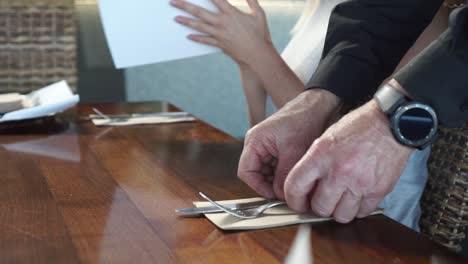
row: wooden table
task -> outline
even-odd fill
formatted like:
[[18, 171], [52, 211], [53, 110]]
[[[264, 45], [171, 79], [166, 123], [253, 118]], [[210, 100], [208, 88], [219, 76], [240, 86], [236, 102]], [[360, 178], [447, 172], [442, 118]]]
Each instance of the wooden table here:
[[[230, 199], [251, 197], [256, 195], [236, 178], [236, 171], [242, 143], [203, 122], [114, 128], [99, 128], [80, 118], [92, 112], [91, 105], [82, 105], [65, 116], [71, 122], [45, 120], [40, 124], [20, 123], [16, 128], [2, 128], [0, 156], [0, 263], [281, 263], [285, 259], [297, 231], [297, 226], [245, 232], [223, 232], [205, 218], [179, 219], [174, 212], [174, 208], [189, 207], [193, 200], [200, 200], [196, 192], [202, 190], [216, 199]], [[446, 251], [420, 235], [383, 216], [375, 216], [346, 225], [330, 222], [312, 225], [312, 256], [315, 263], [430, 263], [465, 263], [466, 261]], [[120, 104], [96, 105], [103, 113], [152, 112], [156, 104], [121, 105]]]

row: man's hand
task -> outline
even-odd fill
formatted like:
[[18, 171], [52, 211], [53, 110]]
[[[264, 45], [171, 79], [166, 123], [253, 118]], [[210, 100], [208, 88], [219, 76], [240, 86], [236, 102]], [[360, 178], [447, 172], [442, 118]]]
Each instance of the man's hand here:
[[339, 105], [339, 98], [327, 91], [318, 89], [304, 92], [287, 104], [275, 114], [263, 122], [252, 128], [247, 134], [244, 145], [244, 149], [239, 163], [238, 176], [253, 189], [262, 196], [272, 198], [284, 199], [283, 187], [285, 178], [296, 163], [304, 154], [313, 141], [323, 132], [329, 119], [333, 118], [338, 111]]
[[319, 215], [324, 217], [333, 216], [337, 222], [348, 223], [356, 217], [365, 217], [378, 207], [380, 202], [393, 188], [402, 172], [411, 153], [412, 149], [398, 143], [393, 137], [389, 128], [389, 123], [388, 119], [373, 100], [360, 108], [348, 114], [335, 124], [326, 130], [324, 134], [314, 142], [307, 152], [291, 171], [285, 182], [285, 194], [288, 205], [294, 210], [301, 211], [312, 210]]

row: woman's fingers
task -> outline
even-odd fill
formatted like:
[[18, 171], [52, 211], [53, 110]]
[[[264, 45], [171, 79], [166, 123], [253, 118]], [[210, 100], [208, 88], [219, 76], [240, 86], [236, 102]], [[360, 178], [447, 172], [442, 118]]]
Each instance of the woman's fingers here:
[[204, 35], [200, 35], [192, 34], [188, 36], [189, 39], [196, 42], [212, 46], [219, 47], [220, 47], [218, 42], [215, 38], [208, 36]]
[[246, 0], [250, 8], [253, 13], [256, 13], [262, 10], [262, 9], [258, 1], [259, 0]]
[[211, 1], [219, 10], [224, 11], [228, 11], [234, 8], [227, 0], [211, 0]]
[[199, 6], [195, 5], [183, 0], [171, 0], [171, 5], [188, 13], [200, 19], [209, 23], [210, 24], [216, 24], [217, 22], [217, 14], [214, 13], [210, 11]]
[[216, 28], [210, 25], [203, 22], [203, 21], [186, 17], [181, 16], [177, 16], [175, 19], [177, 22], [181, 24], [196, 30], [202, 33], [204, 33], [212, 36], [217, 34], [216, 33]]

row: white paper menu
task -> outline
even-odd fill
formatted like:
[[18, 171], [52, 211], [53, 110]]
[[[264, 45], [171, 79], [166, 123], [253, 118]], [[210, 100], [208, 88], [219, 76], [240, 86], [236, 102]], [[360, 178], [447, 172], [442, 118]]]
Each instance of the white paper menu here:
[[[99, 0], [99, 8], [104, 30], [114, 63], [117, 68], [124, 68], [185, 58], [208, 54], [219, 51], [219, 49], [205, 45], [197, 43], [186, 38], [188, 34], [197, 32], [175, 22], [174, 19], [176, 15], [187, 14], [171, 6], [168, 0]], [[216, 13], [217, 9], [210, 0], [190, 0], [194, 3]]]

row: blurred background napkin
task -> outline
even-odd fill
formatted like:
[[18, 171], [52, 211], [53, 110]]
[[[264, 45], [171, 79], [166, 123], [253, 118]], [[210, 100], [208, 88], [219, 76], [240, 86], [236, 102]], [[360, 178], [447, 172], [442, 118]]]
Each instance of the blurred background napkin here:
[[14, 94], [6, 94], [0, 95], [0, 108], [4, 111], [0, 111], [4, 114], [0, 119], [0, 122], [30, 119], [52, 115], [65, 110], [75, 105], [79, 102], [79, 96], [72, 93], [70, 88], [66, 81], [60, 81], [26, 95]]
[[[226, 213], [217, 213], [205, 214], [206, 217], [218, 227], [224, 230], [247, 230], [268, 228], [277, 227], [295, 224], [319, 222], [332, 220], [332, 218], [327, 218], [319, 217], [311, 213], [297, 213], [285, 206], [279, 206], [268, 209], [260, 217], [252, 219], [240, 219]], [[231, 200], [219, 201], [220, 204], [244, 203], [265, 200], [262, 198], [248, 198], [250, 199]], [[196, 207], [212, 206], [212, 204], [208, 202], [193, 202]], [[380, 214], [384, 212], [381, 210], [377, 210], [372, 214]]]
[[93, 123], [97, 126], [129, 126], [134, 125], [157, 124], [164, 124], [184, 122], [192, 122], [196, 120], [196, 118], [192, 116], [182, 116], [178, 117], [170, 116], [141, 116], [137, 117], [133, 117], [125, 118], [121, 119], [117, 118], [116, 119], [112, 118], [107, 119], [103, 118], [91, 118]]

